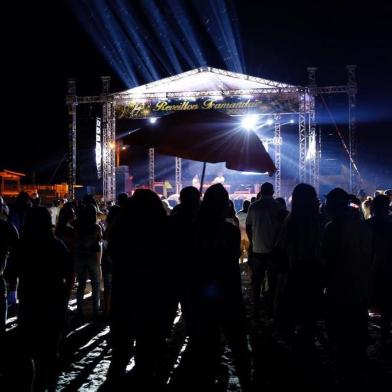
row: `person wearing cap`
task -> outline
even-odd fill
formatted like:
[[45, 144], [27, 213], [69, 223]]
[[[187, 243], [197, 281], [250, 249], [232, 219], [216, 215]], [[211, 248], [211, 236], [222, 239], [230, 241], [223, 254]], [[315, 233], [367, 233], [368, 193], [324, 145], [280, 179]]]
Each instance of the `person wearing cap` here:
[[269, 271], [271, 264], [271, 256], [279, 225], [279, 213], [281, 206], [273, 198], [274, 191], [273, 184], [266, 182], [261, 185], [259, 199], [250, 205], [246, 221], [246, 229], [250, 243], [251, 256], [249, 262], [252, 275], [252, 284], [254, 307], [254, 316], [257, 317], [258, 313], [261, 289], [267, 271], [268, 281], [269, 292], [267, 295], [267, 306], [271, 311], [273, 295], [274, 280]]
[[338, 378], [341, 383], [351, 383], [357, 380], [366, 360], [366, 349], [368, 342], [368, 303], [370, 294], [371, 252], [372, 235], [369, 229], [365, 223], [357, 219], [350, 211], [349, 203], [350, 199], [349, 194], [340, 188], [334, 188], [326, 197], [326, 211], [330, 219], [325, 228], [322, 243], [322, 252], [325, 262], [325, 288], [327, 327], [329, 335], [337, 350], [337, 358]]

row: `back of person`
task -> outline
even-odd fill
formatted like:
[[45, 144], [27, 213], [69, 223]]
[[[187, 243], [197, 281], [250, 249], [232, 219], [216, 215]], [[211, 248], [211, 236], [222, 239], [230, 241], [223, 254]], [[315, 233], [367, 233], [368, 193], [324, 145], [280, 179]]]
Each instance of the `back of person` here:
[[370, 293], [371, 246], [371, 232], [365, 224], [349, 217], [330, 222], [326, 227], [323, 247], [328, 260], [327, 269], [328, 280], [327, 287], [327, 298], [338, 306], [351, 306], [368, 300]]
[[19, 279], [18, 294], [20, 302], [19, 314], [23, 317], [28, 317], [33, 319], [41, 317], [50, 318], [53, 322], [57, 314], [63, 315], [66, 305], [66, 301], [68, 294], [68, 285], [65, 279], [69, 275], [72, 270], [72, 265], [69, 258], [69, 254], [63, 243], [59, 240], [55, 238], [48, 238], [41, 242], [22, 238], [17, 243], [11, 262], [15, 264], [16, 273]]
[[261, 198], [252, 203], [249, 209], [246, 221], [246, 224], [252, 226], [252, 236], [251, 240], [253, 248], [252, 249], [254, 253], [271, 253], [276, 236], [276, 232], [279, 226], [278, 215], [281, 208], [271, 196], [261, 196]]

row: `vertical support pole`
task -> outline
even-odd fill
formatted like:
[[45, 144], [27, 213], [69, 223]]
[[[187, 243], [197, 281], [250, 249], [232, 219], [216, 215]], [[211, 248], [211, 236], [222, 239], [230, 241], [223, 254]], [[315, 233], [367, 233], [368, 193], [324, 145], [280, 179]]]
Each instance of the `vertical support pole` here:
[[322, 139], [321, 134], [322, 130], [320, 128], [319, 130], [316, 134], [317, 141], [316, 146], [317, 147], [316, 152], [317, 153], [316, 160], [316, 190], [319, 195], [320, 193], [320, 167], [322, 150], [321, 141]]
[[155, 152], [154, 148], [149, 148], [149, 188], [153, 191], [155, 191], [155, 185], [154, 187], [155, 179]]
[[356, 125], [356, 96], [357, 92], [356, 71], [356, 65], [347, 65], [346, 68], [348, 77], [347, 88], [349, 108], [349, 139], [350, 177], [350, 192], [353, 194], [357, 194], [360, 180], [359, 175], [358, 169], [356, 165], [357, 157], [357, 148]]
[[115, 201], [115, 156], [116, 152], [115, 135], [115, 114], [113, 101], [109, 96], [110, 80], [110, 76], [101, 76], [102, 86], [102, 93], [101, 95], [103, 99], [102, 118], [102, 131], [103, 153], [103, 198], [105, 202]]
[[179, 194], [182, 188], [182, 159], [177, 157], [175, 159], [175, 178], [176, 194]]
[[317, 84], [316, 83], [316, 75], [317, 67], [307, 67], [308, 74], [309, 88], [309, 140], [310, 138], [309, 147], [311, 150], [309, 156], [309, 181], [311, 185], [315, 187], [317, 194], [319, 191], [319, 177], [317, 172], [318, 164], [317, 166], [318, 154], [318, 147], [316, 131], [316, 105], [315, 100]]
[[115, 108], [113, 100], [110, 96], [108, 102], [108, 130], [109, 142], [110, 146], [114, 146], [114, 148], [110, 148], [109, 161], [109, 185], [109, 201], [116, 202], [116, 147], [115, 124]]
[[281, 196], [281, 147], [282, 143], [281, 130], [281, 115], [279, 114], [275, 114], [274, 116], [275, 128], [274, 136], [275, 158], [275, 164], [277, 171], [276, 169], [275, 176], [275, 195], [277, 196]]
[[67, 97], [66, 101], [68, 110], [68, 151], [67, 164], [68, 162], [67, 178], [69, 198], [73, 200], [75, 197], [76, 171], [76, 145], [77, 125], [76, 110], [77, 106], [76, 85], [76, 79], [69, 79], [67, 83]]
[[306, 101], [306, 95], [304, 91], [299, 94], [299, 123], [298, 121], [299, 127], [299, 182], [301, 183], [306, 182], [306, 104], [305, 99]]

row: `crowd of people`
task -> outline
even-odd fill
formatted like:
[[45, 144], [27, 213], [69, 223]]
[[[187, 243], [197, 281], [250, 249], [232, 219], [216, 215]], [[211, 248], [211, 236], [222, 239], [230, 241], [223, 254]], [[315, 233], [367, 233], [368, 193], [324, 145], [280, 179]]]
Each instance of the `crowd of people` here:
[[[131, 355], [135, 355], [135, 377], [140, 386], [153, 382], [156, 389], [164, 382], [167, 343], [179, 305], [186, 326], [189, 352], [194, 369], [195, 385], [213, 391], [222, 333], [231, 350], [241, 386], [244, 391], [252, 390], [252, 356], [248, 344], [249, 324], [246, 315], [241, 284], [241, 269], [246, 269], [252, 288], [253, 319], [257, 322], [262, 314], [272, 319], [277, 330], [290, 342], [309, 352], [314, 348], [316, 333], [322, 321], [335, 356], [338, 383], [354, 383], [366, 376], [366, 350], [368, 343], [368, 312], [370, 308], [381, 314], [380, 346], [388, 343], [392, 313], [392, 241], [391, 194], [380, 194], [361, 200], [337, 187], [327, 194], [325, 203], [321, 203], [314, 188], [307, 184], [299, 184], [293, 189], [289, 210], [283, 198], [275, 198], [272, 184], [265, 182], [254, 200], [246, 202], [237, 214], [227, 192], [221, 183], [210, 186], [201, 198], [196, 187], [185, 187], [180, 194], [180, 202], [172, 211], [152, 190], [138, 189], [131, 196], [120, 194], [117, 203], [106, 210], [89, 194], [80, 202], [55, 203], [50, 209], [41, 205], [39, 198], [32, 199], [23, 191], [10, 209], [0, 198], [0, 339], [5, 339], [7, 309], [18, 302], [18, 337], [25, 374], [22, 381], [27, 390], [54, 389], [57, 374], [56, 362], [69, 311], [68, 305], [72, 292], [76, 288], [77, 317], [85, 317], [85, 291], [88, 278], [91, 283], [94, 321], [106, 318], [110, 326], [111, 362], [106, 382], [121, 386]], [[104, 287], [103, 302], [100, 294]]]

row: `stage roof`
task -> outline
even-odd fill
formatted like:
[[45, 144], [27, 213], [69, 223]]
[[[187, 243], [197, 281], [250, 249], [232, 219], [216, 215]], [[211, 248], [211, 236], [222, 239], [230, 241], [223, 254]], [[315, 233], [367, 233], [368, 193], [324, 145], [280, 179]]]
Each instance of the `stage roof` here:
[[210, 67], [198, 68], [140, 86], [118, 93], [121, 97], [122, 94], [143, 94], [150, 93], [154, 94], [159, 93], [168, 93], [166, 92], [176, 93], [202, 91], [247, 90], [269, 88], [278, 88], [297, 87], [295, 86], [279, 82], [228, 71]]

